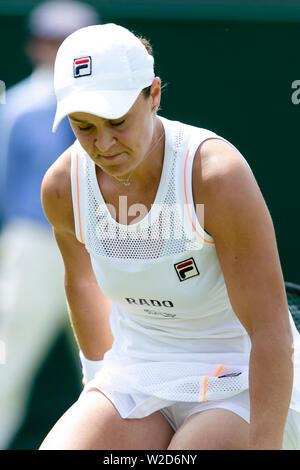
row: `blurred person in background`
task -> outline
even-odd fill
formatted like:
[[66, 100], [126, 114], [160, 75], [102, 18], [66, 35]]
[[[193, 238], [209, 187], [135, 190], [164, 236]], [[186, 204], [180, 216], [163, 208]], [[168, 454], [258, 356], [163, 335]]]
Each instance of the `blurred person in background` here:
[[6, 94], [6, 104], [1, 107], [0, 124], [0, 201], [0, 219], [1, 223], [0, 244], [0, 339], [5, 346], [5, 360], [0, 361], [0, 448], [5, 449], [9, 447], [25, 416], [26, 406], [34, 379], [57, 335], [69, 324], [62, 280], [63, 272], [62, 262], [54, 240], [53, 232], [43, 213], [40, 198], [40, 191], [43, 175], [64, 149], [76, 140], [66, 119], [57, 136], [52, 135], [52, 123], [56, 105], [53, 87], [53, 66], [57, 50], [64, 38], [79, 28], [100, 22], [98, 14], [89, 4], [70, 0], [42, 2], [32, 11], [28, 19], [28, 39], [26, 52], [33, 66], [31, 75], [9, 89]]

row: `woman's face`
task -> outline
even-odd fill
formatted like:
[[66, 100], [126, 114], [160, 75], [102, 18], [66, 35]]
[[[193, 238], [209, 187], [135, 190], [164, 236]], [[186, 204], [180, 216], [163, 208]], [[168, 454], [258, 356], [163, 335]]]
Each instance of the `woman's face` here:
[[113, 176], [120, 176], [125, 175], [136, 168], [142, 161], [153, 143], [155, 137], [154, 126], [155, 122], [153, 110], [154, 106], [159, 106], [160, 96], [160, 80], [155, 84], [155, 79], [151, 88], [151, 95], [147, 98], [141, 93], [132, 107], [125, 115], [118, 119], [111, 120], [102, 118], [98, 116], [86, 113], [80, 112], [73, 113], [69, 115], [70, 124], [77, 139], [93, 161], [105, 172]]

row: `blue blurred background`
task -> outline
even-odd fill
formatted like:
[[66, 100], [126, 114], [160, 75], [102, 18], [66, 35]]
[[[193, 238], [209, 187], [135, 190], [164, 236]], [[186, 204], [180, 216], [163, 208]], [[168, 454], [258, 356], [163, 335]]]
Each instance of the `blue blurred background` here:
[[[157, 74], [167, 86], [163, 92], [160, 114], [170, 119], [178, 120], [212, 130], [232, 142], [247, 159], [261, 188], [272, 216], [285, 280], [300, 283], [298, 240], [300, 236], [299, 205], [299, 190], [300, 160], [299, 155], [300, 93], [296, 92], [300, 84], [300, 1], [280, 0], [243, 1], [239, 0], [103, 0], [83, 3], [93, 8], [99, 22], [116, 22], [149, 39], [153, 47]], [[59, 417], [77, 397], [82, 387], [76, 346], [72, 340], [71, 329], [63, 319], [47, 340], [28, 377], [21, 411], [11, 425], [1, 419], [1, 397], [0, 402], [0, 448], [19, 449], [36, 449], [45, 435]], [[4, 136], [0, 143], [0, 207], [1, 237], [10, 244], [12, 237], [5, 232], [7, 224], [21, 214], [36, 221], [40, 219], [40, 202], [34, 195], [25, 197], [39, 182], [40, 175], [62, 151], [73, 138], [66, 120], [60, 137], [51, 136], [51, 123], [55, 108], [51, 97], [41, 97], [39, 108], [29, 108], [14, 123], [14, 128], [10, 129], [11, 141], [7, 143]], [[15, 100], [17, 108], [31, 96], [19, 96], [10, 98], [9, 89], [35, 71], [32, 56], [36, 51], [31, 47], [31, 57], [28, 53], [28, 42], [32, 33], [28, 26], [31, 12], [42, 2], [30, 0], [0, 0], [0, 78], [6, 85], [6, 104], [0, 104], [0, 138], [5, 126], [9, 105]], [[13, 297], [4, 271], [0, 301], [0, 332], [7, 307], [7, 298]], [[14, 257], [15, 249], [7, 249], [3, 241], [1, 262], [7, 269], [15, 263]], [[39, 167], [25, 159], [37, 152], [39, 136], [45, 144]], [[20, 330], [31, 329], [30, 320], [25, 319]], [[35, 166], [35, 181], [28, 183], [32, 175], [29, 165]], [[10, 366], [8, 353], [6, 364], [0, 364], [0, 373]], [[66, 307], [62, 306], [62, 318], [67, 319]], [[10, 170], [15, 185], [8, 184]], [[32, 291], [26, 291], [22, 294], [29, 300]], [[16, 196], [22, 187], [24, 198]], [[62, 284], [61, 273], [54, 278]], [[5, 159], [5, 151], [10, 157], [9, 164]], [[1, 433], [7, 436], [1, 445]], [[10, 404], [6, 409], [8, 423]], [[22, 347], [17, 353], [23, 355]]]

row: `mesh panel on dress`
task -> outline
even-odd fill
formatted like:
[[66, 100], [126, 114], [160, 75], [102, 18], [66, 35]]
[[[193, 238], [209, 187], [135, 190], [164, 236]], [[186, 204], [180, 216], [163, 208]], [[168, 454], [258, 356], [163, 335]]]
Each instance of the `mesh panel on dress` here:
[[166, 185], [167, 190], [163, 192], [165, 196], [163, 200], [159, 202], [159, 210], [155, 211], [151, 210], [148, 215], [149, 223], [142, 229], [139, 223], [127, 229], [127, 225], [120, 225], [111, 217], [105, 204], [100, 203], [95, 192], [93, 182], [95, 175], [95, 167], [91, 159], [86, 158], [86, 173], [87, 179], [86, 192], [87, 196], [86, 213], [86, 244], [89, 250], [96, 254], [110, 258], [133, 259], [150, 260], [185, 252], [185, 251], [199, 248], [199, 241], [192, 239], [185, 233], [183, 222], [184, 215], [183, 208], [178, 203], [176, 196], [176, 166], [184, 136], [184, 126], [178, 126], [171, 143], [172, 153], [169, 160], [168, 170], [164, 184]]
[[203, 402], [209, 400], [217, 400], [232, 396], [244, 390], [248, 387], [248, 371], [243, 368], [234, 367], [230, 371], [223, 369], [222, 373], [217, 376], [215, 374], [211, 375], [213, 367], [206, 364], [169, 362], [150, 363], [127, 365], [121, 361], [121, 364], [117, 364], [113, 361], [106, 361], [105, 366], [96, 374], [95, 382], [90, 384], [91, 387], [96, 384], [105, 390], [107, 388], [116, 392], [123, 393], [135, 393], [137, 392], [162, 399], [187, 402]]

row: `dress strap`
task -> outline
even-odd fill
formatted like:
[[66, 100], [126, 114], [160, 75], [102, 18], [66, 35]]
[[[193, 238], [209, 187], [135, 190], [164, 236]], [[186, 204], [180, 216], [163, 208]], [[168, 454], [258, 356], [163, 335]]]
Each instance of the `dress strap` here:
[[75, 141], [71, 149], [71, 185], [73, 208], [75, 227], [76, 238], [82, 243], [85, 243], [84, 229], [83, 231], [84, 224], [83, 222], [84, 220], [85, 209], [84, 198], [85, 190], [83, 177], [85, 169], [85, 161], [80, 153], [80, 149], [77, 141]]

